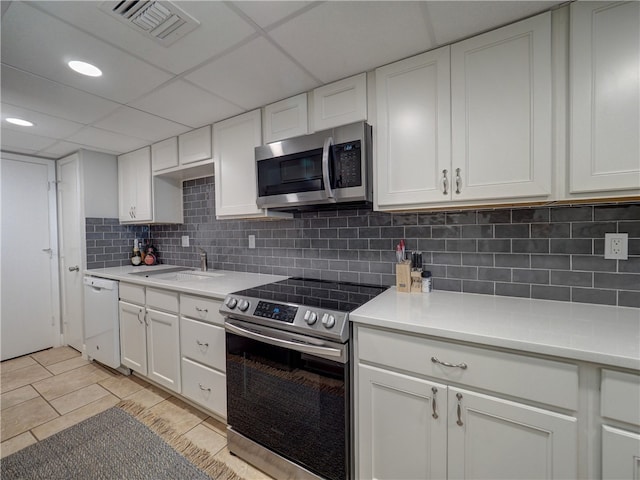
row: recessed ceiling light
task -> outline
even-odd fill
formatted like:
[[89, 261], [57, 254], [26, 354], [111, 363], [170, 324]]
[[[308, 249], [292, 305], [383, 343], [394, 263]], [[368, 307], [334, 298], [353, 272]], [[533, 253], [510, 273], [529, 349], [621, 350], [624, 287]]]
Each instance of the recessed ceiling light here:
[[29, 127], [35, 125], [31, 122], [23, 119], [17, 118], [6, 118], [5, 120], [10, 123], [21, 126], [25, 126]]
[[79, 61], [69, 61], [68, 64], [71, 69], [81, 74], [88, 76], [94, 77], [98, 77], [102, 75], [102, 71], [97, 67], [91, 64], [85, 62]]

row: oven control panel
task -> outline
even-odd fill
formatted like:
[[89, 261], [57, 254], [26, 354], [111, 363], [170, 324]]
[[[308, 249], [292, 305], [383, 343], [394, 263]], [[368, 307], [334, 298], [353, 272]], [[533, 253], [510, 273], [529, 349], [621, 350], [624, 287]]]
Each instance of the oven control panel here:
[[226, 298], [220, 310], [221, 314], [242, 320], [300, 333], [343, 342], [348, 339], [348, 328], [347, 313], [315, 307], [274, 302], [250, 297], [236, 296], [232, 294]]
[[263, 301], [259, 301], [253, 315], [260, 317], [291, 323], [294, 321], [298, 308], [293, 306], [274, 303]]

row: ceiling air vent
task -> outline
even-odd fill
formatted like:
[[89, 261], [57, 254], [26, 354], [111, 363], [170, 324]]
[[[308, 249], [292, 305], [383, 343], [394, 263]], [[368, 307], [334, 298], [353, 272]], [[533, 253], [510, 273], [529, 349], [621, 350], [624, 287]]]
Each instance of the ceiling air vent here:
[[120, 1], [106, 1], [101, 3], [100, 8], [137, 31], [155, 40], [165, 46], [170, 45], [199, 26], [199, 22], [174, 4], [164, 0], [124, 0]]

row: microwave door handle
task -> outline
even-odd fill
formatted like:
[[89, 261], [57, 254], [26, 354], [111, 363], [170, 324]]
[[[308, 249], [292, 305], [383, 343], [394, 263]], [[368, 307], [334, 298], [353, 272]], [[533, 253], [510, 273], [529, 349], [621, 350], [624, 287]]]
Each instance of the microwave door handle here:
[[329, 156], [330, 150], [333, 145], [333, 141], [332, 137], [327, 137], [324, 142], [322, 158], [322, 169], [325, 193], [328, 201], [332, 202], [336, 202], [335, 195], [333, 189], [331, 185], [329, 167]]

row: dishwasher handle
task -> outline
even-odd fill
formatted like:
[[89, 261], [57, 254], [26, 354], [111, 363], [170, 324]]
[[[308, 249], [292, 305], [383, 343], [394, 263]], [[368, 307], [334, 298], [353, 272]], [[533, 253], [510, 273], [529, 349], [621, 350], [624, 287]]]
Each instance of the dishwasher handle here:
[[83, 280], [84, 285], [91, 287], [95, 291], [104, 290], [108, 290], [110, 291], [118, 289], [118, 281], [100, 278], [88, 276], [85, 276]]

